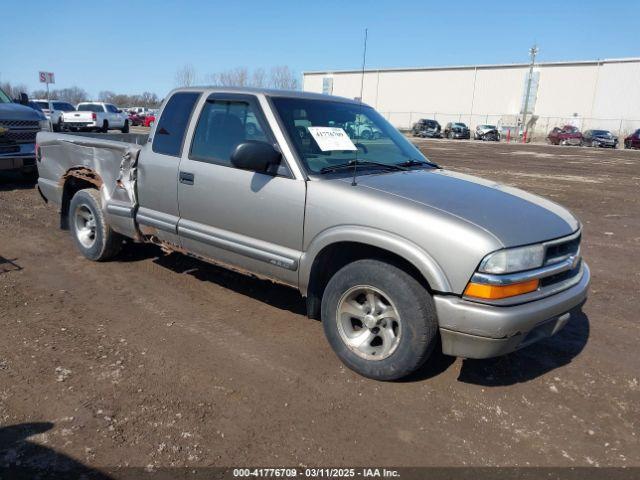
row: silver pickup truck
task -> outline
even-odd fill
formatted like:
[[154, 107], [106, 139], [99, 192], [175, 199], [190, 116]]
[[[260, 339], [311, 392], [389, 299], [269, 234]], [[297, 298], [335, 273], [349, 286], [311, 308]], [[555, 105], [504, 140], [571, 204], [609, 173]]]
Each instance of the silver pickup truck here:
[[[129, 135], [126, 140], [54, 133], [38, 133], [37, 163], [41, 196], [60, 206], [62, 228], [69, 229], [77, 247], [89, 260], [104, 261], [117, 254], [125, 237], [138, 242], [149, 242], [297, 288], [306, 299], [309, 316], [321, 319], [329, 343], [345, 365], [365, 376], [382, 380], [400, 379], [418, 369], [437, 347], [450, 356], [485, 358], [509, 353], [558, 332], [585, 301], [591, 273], [580, 255], [581, 223], [563, 207], [540, 197], [487, 180], [444, 170], [430, 161], [372, 107], [348, 99], [310, 93], [244, 89], [190, 88], [170, 92], [148, 139]], [[379, 134], [361, 137], [347, 124], [371, 124]]]

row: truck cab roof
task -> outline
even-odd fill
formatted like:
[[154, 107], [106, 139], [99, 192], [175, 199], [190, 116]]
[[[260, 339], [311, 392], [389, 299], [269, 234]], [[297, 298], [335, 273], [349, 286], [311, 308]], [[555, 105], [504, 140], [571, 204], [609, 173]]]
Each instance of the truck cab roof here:
[[187, 92], [192, 91], [210, 94], [215, 93], [232, 93], [241, 94], [262, 95], [270, 97], [301, 98], [357, 104], [365, 104], [357, 100], [345, 97], [336, 96], [296, 90], [290, 90], [250, 87], [228, 87], [206, 86], [196, 86], [192, 87], [181, 87], [173, 90], [165, 97], [168, 98], [177, 92]]

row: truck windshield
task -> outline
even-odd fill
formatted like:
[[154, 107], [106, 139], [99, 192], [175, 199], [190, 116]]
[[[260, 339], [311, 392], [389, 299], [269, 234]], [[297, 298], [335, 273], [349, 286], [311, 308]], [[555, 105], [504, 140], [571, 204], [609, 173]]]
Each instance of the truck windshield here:
[[0, 103], [12, 103], [11, 99], [4, 91], [0, 89]]
[[[316, 174], [337, 171], [330, 167], [347, 164], [356, 160], [365, 164], [382, 164], [395, 166], [410, 165], [430, 167], [428, 161], [419, 150], [415, 147], [377, 112], [367, 105], [335, 101], [284, 97], [272, 97], [273, 104], [302, 162], [309, 173]], [[309, 127], [329, 127], [340, 129], [347, 135], [357, 150], [335, 150], [328, 148], [326, 144], [321, 148], [313, 129]]]

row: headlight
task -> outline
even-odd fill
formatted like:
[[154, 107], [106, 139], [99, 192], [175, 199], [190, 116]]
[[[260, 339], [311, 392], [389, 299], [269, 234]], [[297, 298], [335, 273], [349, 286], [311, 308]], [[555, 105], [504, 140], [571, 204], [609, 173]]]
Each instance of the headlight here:
[[479, 271], [484, 273], [497, 274], [502, 274], [523, 271], [541, 267], [544, 261], [544, 247], [540, 244], [537, 245], [501, 250], [488, 255], [484, 258], [480, 264]]
[[41, 131], [50, 131], [51, 129], [49, 120], [40, 120], [39, 123], [39, 127]]

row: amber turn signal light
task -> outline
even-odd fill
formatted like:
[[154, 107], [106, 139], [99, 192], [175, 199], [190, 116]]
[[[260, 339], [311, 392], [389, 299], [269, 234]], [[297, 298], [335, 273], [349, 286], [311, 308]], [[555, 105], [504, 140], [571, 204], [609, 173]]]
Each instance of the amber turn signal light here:
[[539, 279], [534, 279], [529, 281], [505, 285], [489, 285], [470, 282], [467, 286], [464, 293], [465, 296], [473, 297], [483, 299], [495, 300], [532, 292], [538, 289], [539, 283]]

